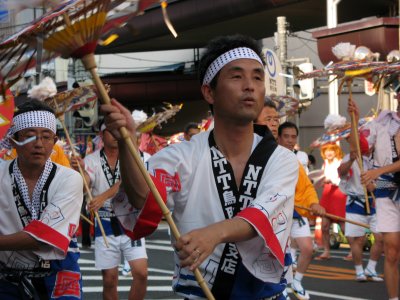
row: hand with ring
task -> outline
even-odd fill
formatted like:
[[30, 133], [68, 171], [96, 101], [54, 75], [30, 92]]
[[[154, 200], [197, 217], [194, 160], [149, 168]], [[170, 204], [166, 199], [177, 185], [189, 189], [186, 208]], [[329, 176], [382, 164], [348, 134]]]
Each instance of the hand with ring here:
[[197, 249], [194, 250], [194, 251], [197, 255], [198, 256], [194, 259], [194, 263], [197, 262], [201, 255], [201, 252]]
[[183, 235], [176, 241], [175, 246], [176, 252], [180, 260], [181, 267], [189, 267], [189, 270], [192, 271], [201, 265], [201, 264], [214, 250], [216, 246], [220, 242], [218, 239], [219, 236], [217, 231], [209, 227], [204, 227], [206, 228], [197, 229], [189, 232]]

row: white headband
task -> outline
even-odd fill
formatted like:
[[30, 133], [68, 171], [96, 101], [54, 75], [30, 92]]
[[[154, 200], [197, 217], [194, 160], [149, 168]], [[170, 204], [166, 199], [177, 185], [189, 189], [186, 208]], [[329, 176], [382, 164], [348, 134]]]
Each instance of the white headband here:
[[206, 85], [210, 83], [216, 75], [224, 66], [232, 61], [243, 58], [257, 60], [263, 66], [263, 62], [257, 53], [253, 50], [249, 48], [245, 47], [238, 47], [240, 48], [235, 48], [228, 51], [224, 53], [215, 59], [209, 66], [206, 71], [203, 81], [203, 85]]
[[7, 149], [11, 149], [11, 145], [9, 140], [15, 133], [28, 128], [33, 128], [37, 127], [42, 128], [46, 128], [50, 130], [54, 133], [56, 133], [56, 118], [54, 114], [48, 111], [32, 111], [24, 113], [18, 115], [13, 118], [13, 125], [9, 129], [4, 138], [0, 143], [0, 148], [2, 147]]

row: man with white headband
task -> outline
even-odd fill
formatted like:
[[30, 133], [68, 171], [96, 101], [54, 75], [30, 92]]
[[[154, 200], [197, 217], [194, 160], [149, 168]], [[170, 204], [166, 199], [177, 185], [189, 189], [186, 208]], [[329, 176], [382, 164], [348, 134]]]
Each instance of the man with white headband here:
[[[282, 293], [286, 285], [285, 278], [286, 267], [290, 260], [290, 255], [285, 255], [292, 219], [294, 191], [298, 172], [298, 163], [293, 153], [277, 144], [267, 127], [253, 127], [253, 122], [262, 110], [265, 95], [264, 74], [264, 63], [260, 47], [253, 39], [239, 35], [218, 38], [210, 42], [199, 64], [201, 89], [204, 99], [212, 106], [215, 125], [213, 131], [200, 133], [194, 136], [190, 142], [172, 145], [156, 153], [148, 162], [148, 169], [156, 186], [167, 202], [168, 207], [173, 208], [173, 217], [182, 236], [174, 242], [175, 250], [175, 272], [173, 282], [173, 290], [186, 299], [206, 298], [195, 279], [193, 270], [198, 267], [216, 299], [284, 299]], [[143, 225], [143, 219], [147, 219], [146, 225], [152, 222], [156, 225], [162, 216], [160, 211], [157, 219], [154, 212], [149, 215], [149, 211], [154, 205], [154, 199], [121, 138], [118, 129], [123, 125], [134, 135], [136, 125], [131, 121], [129, 112], [114, 100], [112, 105], [103, 105], [107, 127], [119, 141], [123, 189], [114, 202], [114, 208], [126, 212], [127, 217], [121, 220], [123, 226], [134, 237], [149, 233], [149, 228]], [[129, 214], [130, 204], [137, 209]]]
[[53, 146], [57, 139], [56, 134], [56, 120], [55, 115], [51, 108], [39, 101], [33, 100], [20, 106], [13, 119], [13, 124], [2, 143], [3, 146], [11, 145], [16, 148], [18, 158], [0, 164], [0, 205], [2, 209], [0, 213], [0, 299], [30, 299], [36, 297], [43, 299], [82, 299], [82, 283], [80, 271], [77, 261], [80, 253], [74, 252], [68, 252], [69, 248], [77, 248], [76, 240], [72, 239], [79, 224], [79, 214], [83, 196], [83, 186], [82, 179], [78, 173], [70, 169], [54, 163], [49, 159]]
[[[107, 129], [105, 124], [100, 124], [100, 136], [103, 142], [103, 147], [88, 155], [84, 159], [76, 158], [72, 160], [71, 164], [77, 170], [77, 161], [79, 161], [84, 171], [86, 180], [92, 191], [93, 199], [88, 205], [89, 211], [98, 211], [107, 238], [108, 246], [106, 246], [100, 230], [99, 225], [96, 219], [95, 226], [95, 267], [101, 270], [103, 281], [103, 299], [118, 299], [118, 268], [121, 262], [121, 254], [129, 262], [133, 279], [131, 283], [131, 288], [129, 294], [129, 300], [139, 300], [144, 299], [146, 293], [147, 283], [147, 256], [144, 238], [132, 241], [124, 232], [118, 221], [117, 216], [112, 207], [111, 202], [113, 198], [117, 193], [120, 185], [120, 167], [117, 141]], [[143, 161], [147, 161], [149, 154], [140, 153]]]

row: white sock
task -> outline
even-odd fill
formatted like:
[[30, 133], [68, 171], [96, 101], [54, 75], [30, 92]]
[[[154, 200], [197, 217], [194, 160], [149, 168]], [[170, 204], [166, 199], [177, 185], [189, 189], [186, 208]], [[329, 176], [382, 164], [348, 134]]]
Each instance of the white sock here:
[[389, 298], [389, 300], [399, 300], [399, 298], [397, 297], [393, 297], [395, 298]]
[[294, 280], [301, 282], [304, 275], [305, 274], [299, 273], [301, 272], [296, 272], [294, 278]]
[[304, 290], [304, 289], [302, 285], [302, 281], [301, 283], [303, 276], [303, 274], [299, 273], [296, 272], [295, 277], [294, 275], [294, 279], [292, 283], [292, 288], [296, 290], [296, 291], [300, 291]]
[[376, 261], [369, 259], [368, 263], [366, 268], [370, 271], [374, 273], [376, 273], [376, 269], [377, 261]]
[[124, 269], [130, 269], [130, 266], [128, 261], [126, 260], [124, 260]]
[[355, 265], [356, 274], [364, 273], [364, 270], [362, 265]]
[[296, 261], [297, 261], [297, 259], [296, 255], [297, 249], [293, 248], [290, 249], [291, 255], [293, 262]]

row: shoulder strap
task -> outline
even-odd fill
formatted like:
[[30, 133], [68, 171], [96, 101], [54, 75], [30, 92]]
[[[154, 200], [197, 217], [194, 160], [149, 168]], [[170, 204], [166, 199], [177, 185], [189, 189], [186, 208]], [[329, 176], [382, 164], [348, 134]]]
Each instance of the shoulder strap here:
[[[212, 132], [210, 133], [209, 140], [213, 170], [221, 204], [226, 218], [231, 218], [243, 209], [247, 207], [256, 196], [260, 181], [270, 157], [277, 147], [277, 144], [270, 131], [268, 130], [263, 138], [256, 147], [252, 153], [246, 165], [239, 190], [237, 189], [232, 168], [229, 163], [222, 154], [216, 147]], [[238, 267], [241, 263], [241, 259], [235, 243], [227, 243], [224, 248], [212, 288], [212, 292], [216, 299], [229, 299], [235, 281], [235, 277]]]

